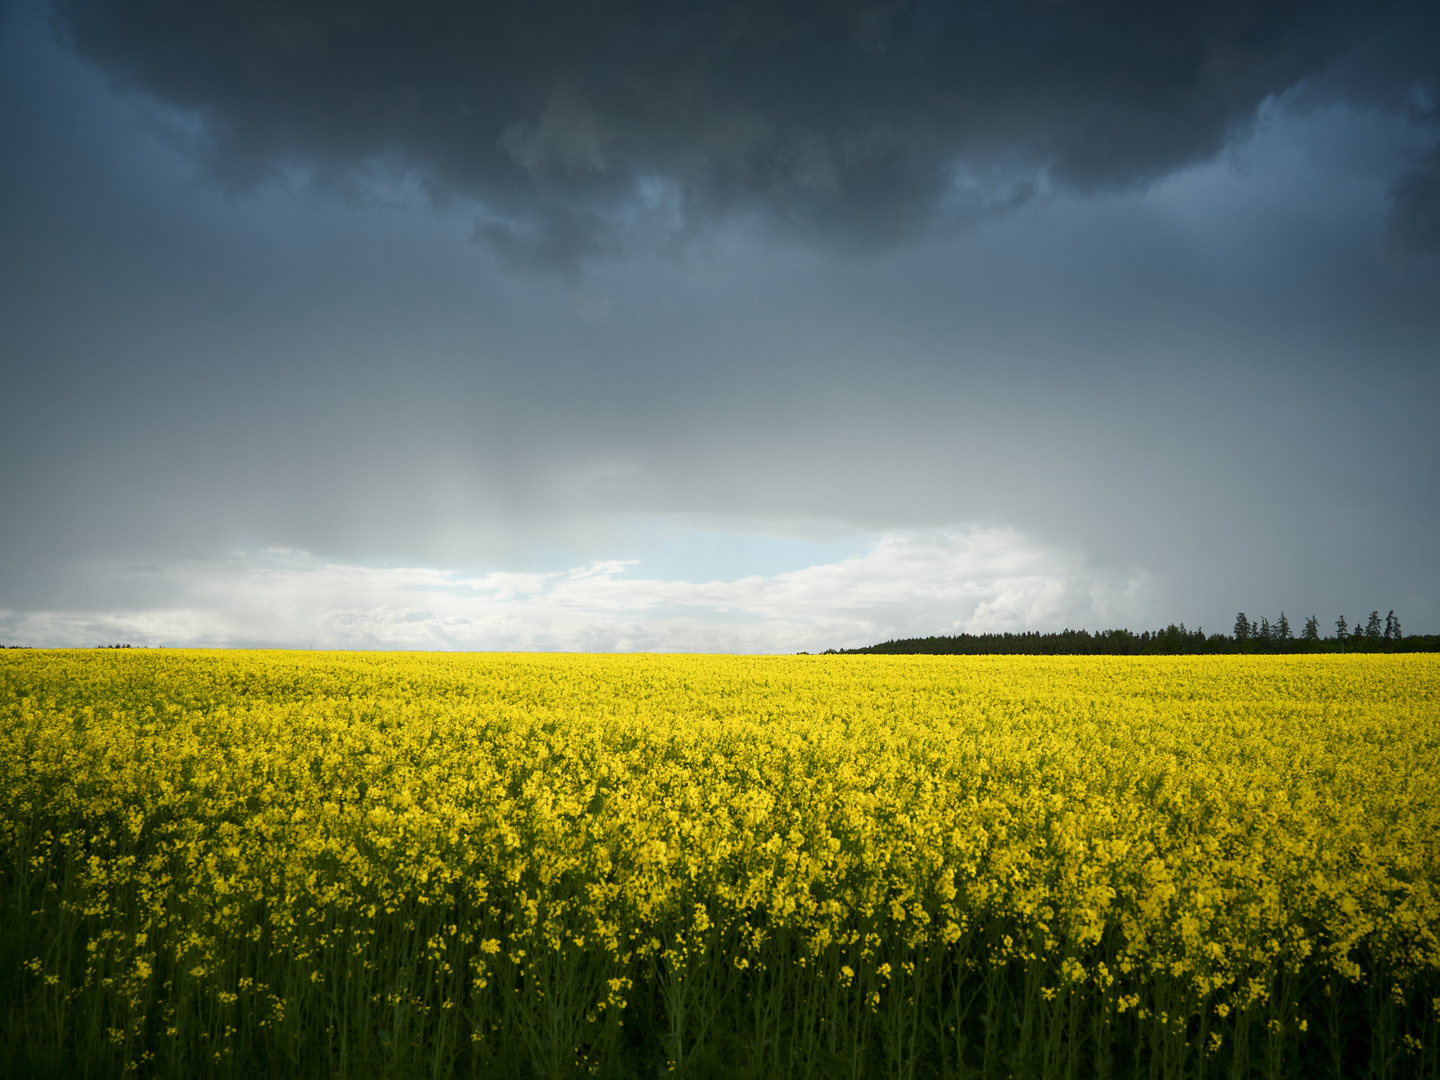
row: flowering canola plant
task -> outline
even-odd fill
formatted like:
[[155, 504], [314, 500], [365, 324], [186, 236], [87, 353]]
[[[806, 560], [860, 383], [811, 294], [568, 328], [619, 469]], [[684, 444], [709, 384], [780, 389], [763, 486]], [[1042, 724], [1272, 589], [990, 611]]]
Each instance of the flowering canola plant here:
[[805, 657], [165, 651], [13, 651], [0, 654], [0, 1015], [22, 1060], [101, 1075], [566, 1076], [572, 1075], [1129, 1077], [1440, 1076], [1440, 658], [1420, 654], [1258, 657]]

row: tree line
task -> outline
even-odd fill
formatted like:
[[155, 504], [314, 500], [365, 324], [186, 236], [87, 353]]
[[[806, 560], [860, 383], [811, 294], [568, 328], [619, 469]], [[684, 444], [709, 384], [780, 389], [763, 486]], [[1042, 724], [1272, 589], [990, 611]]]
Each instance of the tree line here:
[[1206, 634], [1202, 628], [1189, 629], [1182, 623], [1139, 633], [1126, 629], [1095, 631], [1065, 629], [1059, 632], [961, 634], [892, 640], [858, 648], [825, 650], [826, 654], [1043, 655], [1113, 655], [1263, 653], [1440, 652], [1440, 635], [1404, 635], [1393, 609], [1383, 619], [1377, 610], [1351, 623], [1342, 615], [1333, 622], [1334, 634], [1322, 635], [1318, 616], [1307, 617], [1298, 636], [1284, 611], [1273, 623], [1267, 616], [1253, 622], [1244, 612], [1238, 613], [1231, 634]]

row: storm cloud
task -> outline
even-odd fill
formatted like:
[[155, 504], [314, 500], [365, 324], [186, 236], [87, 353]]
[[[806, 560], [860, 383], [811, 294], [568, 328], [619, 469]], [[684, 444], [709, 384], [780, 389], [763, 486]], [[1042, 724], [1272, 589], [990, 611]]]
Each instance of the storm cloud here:
[[1236, 613], [1330, 620], [1394, 608], [1408, 632], [1440, 630], [1440, 441], [1440, 305], [1437, 26], [1434, 4], [740, 4], [669, 10], [660, 5], [213, 4], [16, 0], [0, 13], [0, 548], [0, 643], [814, 650], [887, 636], [981, 629], [1229, 626]]
[[[252, 186], [282, 170], [305, 170], [320, 183], [362, 192], [376, 169], [409, 170], [433, 197], [470, 196], [481, 204], [475, 235], [521, 258], [562, 263], [628, 243], [643, 231], [680, 239], [716, 220], [753, 212], [802, 235], [861, 245], [900, 241], [926, 227], [1004, 209], [1053, 188], [1082, 192], [1133, 187], [1213, 156], [1253, 124], [1259, 105], [1308, 79], [1325, 81], [1325, 94], [1420, 110], [1433, 122], [1440, 20], [1432, 4], [1348, 2], [1194, 3], [893, 0], [752, 0], [678, 6], [656, 0], [454, 3], [443, 0], [344, 0], [191, 4], [176, 0], [62, 0], [56, 18], [77, 49], [115, 78], [199, 117], [201, 148], [215, 176], [229, 185]], [[1397, 188], [1396, 228], [1411, 247], [1427, 247], [1434, 168], [1420, 168]], [[1418, 104], [1411, 91], [1426, 84], [1433, 97]]]

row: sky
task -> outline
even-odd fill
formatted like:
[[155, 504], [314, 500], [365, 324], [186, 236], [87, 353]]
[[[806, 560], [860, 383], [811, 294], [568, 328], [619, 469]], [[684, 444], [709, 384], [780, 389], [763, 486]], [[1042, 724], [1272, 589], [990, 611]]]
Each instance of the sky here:
[[1428, 3], [1134, 3], [1123, 0], [744, 0], [678, 7], [649, 0], [448, 3], [437, 0], [262, 0], [201, 6], [173, 0], [0, 0], [0, 644], [792, 652], [958, 632], [1198, 626], [1227, 633], [1237, 613], [1332, 623], [1394, 609], [1407, 633], [1440, 632], [1440, 13]]

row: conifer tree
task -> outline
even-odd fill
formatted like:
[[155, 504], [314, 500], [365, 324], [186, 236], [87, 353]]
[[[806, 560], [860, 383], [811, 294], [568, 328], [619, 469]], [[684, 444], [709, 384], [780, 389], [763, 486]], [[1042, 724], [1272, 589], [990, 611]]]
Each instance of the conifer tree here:
[[1251, 625], [1245, 613], [1241, 612], [1237, 614], [1233, 632], [1235, 641], [1242, 644], [1249, 640], [1251, 633]]
[[1347, 634], [1347, 623], [1343, 615], [1336, 619], [1337, 638], [1341, 647], [1343, 653]]
[[1276, 635], [1277, 639], [1283, 642], [1288, 642], [1294, 639], [1292, 633], [1286, 614], [1282, 611], [1275, 628]]
[[1367, 621], [1365, 632], [1366, 637], [1374, 641], [1380, 640], [1382, 636], [1382, 626], [1380, 617], [1377, 611], [1372, 611]]
[[1312, 614], [1306, 621], [1302, 640], [1309, 642], [1318, 642], [1320, 639], [1317, 616]]

